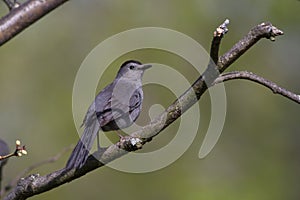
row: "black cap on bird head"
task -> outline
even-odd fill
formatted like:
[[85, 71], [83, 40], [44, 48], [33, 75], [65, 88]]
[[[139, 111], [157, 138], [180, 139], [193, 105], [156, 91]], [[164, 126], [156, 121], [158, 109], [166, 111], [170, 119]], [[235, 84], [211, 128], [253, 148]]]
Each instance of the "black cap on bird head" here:
[[151, 64], [142, 64], [141, 62], [134, 60], [129, 60], [125, 62], [121, 65], [121, 66], [117, 74], [116, 79], [123, 78], [128, 78], [134, 80], [138, 79], [142, 77], [145, 70], [150, 68], [151, 66]]
[[128, 60], [126, 61], [122, 64], [120, 68], [122, 68], [126, 66], [131, 63], [135, 63], [136, 64], [141, 65], [142, 63], [136, 60]]

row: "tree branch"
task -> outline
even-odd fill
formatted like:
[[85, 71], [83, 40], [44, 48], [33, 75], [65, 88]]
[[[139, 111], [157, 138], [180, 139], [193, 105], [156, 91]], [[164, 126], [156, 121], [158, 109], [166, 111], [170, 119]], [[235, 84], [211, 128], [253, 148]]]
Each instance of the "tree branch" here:
[[231, 48], [229, 51], [219, 58], [218, 65], [219, 72], [221, 73], [227, 69], [230, 65], [242, 55], [257, 42], [262, 38], [266, 38], [272, 40], [270, 41], [275, 41], [275, 37], [278, 36], [283, 35], [284, 33], [269, 22], [265, 22], [258, 25], [251, 29], [249, 33]]
[[227, 19], [215, 30], [213, 40], [211, 44], [210, 54], [211, 60], [215, 63], [219, 62], [218, 61], [219, 55], [219, 49], [221, 41], [223, 37], [228, 31], [227, 25], [229, 24], [229, 19]]
[[16, 140], [16, 147], [14, 151], [14, 152], [6, 154], [7, 155], [0, 155], [0, 161], [2, 160], [6, 160], [11, 157], [15, 156], [17, 157], [21, 157], [22, 155], [26, 155], [27, 153], [25, 146], [26, 145], [21, 146], [21, 142], [18, 140]]
[[5, 186], [4, 191], [2, 191], [2, 195], [4, 192], [5, 191], [9, 191], [11, 188], [16, 186], [18, 181], [27, 174], [31, 171], [43, 165], [55, 162], [63, 155], [70, 150], [74, 148], [74, 145], [70, 145], [70, 146], [65, 148], [60, 152], [56, 155], [34, 164], [25, 169], [12, 180], [9, 184]]
[[[11, 10], [7, 15], [0, 19], [0, 46], [4, 44], [5, 43], [32, 24], [37, 21], [45, 15], [56, 8], [64, 3], [69, 0], [28, 0], [28, 1], [21, 5]], [[8, 5], [9, 7], [13, 5]], [[8, 2], [10, 1], [6, 1], [4, 2]]]
[[216, 84], [227, 81], [237, 79], [244, 79], [252, 81], [262, 85], [270, 89], [271, 89], [274, 94], [278, 94], [283, 96], [295, 102], [300, 104], [300, 96], [294, 93], [289, 91], [286, 89], [279, 86], [273, 82], [265, 79], [265, 78], [259, 76], [251, 72], [243, 71], [233, 71], [235, 72], [230, 72], [222, 74], [215, 80], [214, 84]]
[[[217, 67], [213, 67], [210, 65], [204, 73], [196, 80], [192, 86], [161, 114], [149, 124], [142, 128], [142, 129], [131, 134], [132, 137], [142, 138], [142, 142], [143, 144], [149, 141], [177, 119], [187, 110], [198, 101], [203, 94], [219, 75], [220, 74], [212, 72], [212, 68], [217, 69], [222, 72], [234, 62], [239, 57], [243, 54], [254, 44], [262, 38], [266, 38], [270, 39], [272, 37], [283, 34], [283, 32], [279, 30], [270, 23], [263, 23], [250, 30], [247, 36], [240, 41], [230, 50], [222, 56], [219, 59]], [[78, 178], [95, 169], [105, 165], [105, 164], [122, 156], [128, 152], [120, 148], [122, 141], [117, 144], [112, 145], [107, 148], [97, 152], [90, 156], [89, 157], [85, 165], [81, 168], [77, 170], [73, 169], [70, 170], [62, 169], [44, 176], [34, 175], [21, 179], [18, 184], [11, 193], [9, 193], [5, 200], [20, 199], [25, 199], [31, 196], [47, 191]], [[100, 162], [96, 159], [97, 158], [102, 161]], [[216, 35], [213, 37], [221, 37]], [[196, 93], [196, 99], [194, 97]]]

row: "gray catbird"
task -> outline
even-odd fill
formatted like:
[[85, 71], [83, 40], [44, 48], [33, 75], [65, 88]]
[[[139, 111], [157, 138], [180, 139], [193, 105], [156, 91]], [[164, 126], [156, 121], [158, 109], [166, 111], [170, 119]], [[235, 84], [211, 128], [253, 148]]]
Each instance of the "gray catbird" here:
[[122, 129], [132, 125], [139, 115], [141, 110], [143, 100], [142, 77], [145, 70], [152, 66], [149, 64], [142, 64], [138, 61], [130, 60], [122, 64], [113, 82], [107, 86], [98, 94], [88, 110], [83, 121], [84, 131], [79, 141], [73, 151], [67, 163], [66, 168], [70, 169], [73, 168], [79, 168], [83, 166], [88, 158], [89, 152], [100, 128], [103, 131], [110, 131]]
[[[9, 154], [9, 148], [7, 144], [4, 140], [0, 139], [0, 156], [4, 156]], [[7, 163], [7, 159], [3, 159], [5, 160], [1, 160], [0, 163], [0, 183], [1, 184], [2, 176], [2, 167]], [[0, 186], [1, 189], [1, 185], [0, 184]]]
[[[8, 155], [9, 153], [9, 148], [7, 144], [4, 140], [0, 139], [0, 156]], [[8, 159], [3, 159], [5, 160], [0, 161], [0, 167], [4, 166], [6, 164], [7, 160]]]

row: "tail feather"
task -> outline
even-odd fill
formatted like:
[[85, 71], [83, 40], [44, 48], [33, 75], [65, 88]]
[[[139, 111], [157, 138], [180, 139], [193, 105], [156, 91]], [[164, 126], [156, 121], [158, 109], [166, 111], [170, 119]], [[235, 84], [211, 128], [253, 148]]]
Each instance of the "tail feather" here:
[[83, 134], [74, 149], [68, 161], [67, 162], [66, 167], [67, 169], [76, 168], [81, 168], [85, 163], [88, 157], [89, 153], [89, 152], [91, 149], [94, 141], [100, 128], [99, 124], [97, 120], [96, 120], [92, 123], [88, 125], [90, 126], [85, 127]]

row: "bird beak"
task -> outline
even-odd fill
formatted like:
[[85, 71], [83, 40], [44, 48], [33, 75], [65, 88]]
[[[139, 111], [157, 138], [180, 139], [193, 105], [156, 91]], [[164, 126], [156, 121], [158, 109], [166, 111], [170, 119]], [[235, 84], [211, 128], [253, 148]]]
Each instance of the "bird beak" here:
[[139, 66], [140, 71], [141, 70], [145, 70], [150, 68], [151, 67], [153, 66], [150, 64], [143, 64]]

